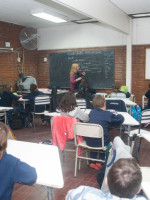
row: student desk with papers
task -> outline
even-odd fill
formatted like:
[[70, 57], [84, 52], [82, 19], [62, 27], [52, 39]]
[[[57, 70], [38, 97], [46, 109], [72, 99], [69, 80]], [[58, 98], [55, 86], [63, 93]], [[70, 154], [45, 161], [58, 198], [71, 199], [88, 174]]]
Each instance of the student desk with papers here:
[[37, 179], [36, 184], [47, 186], [48, 194], [48, 199], [51, 200], [53, 199], [52, 194], [52, 188], [61, 188], [64, 186], [64, 182], [62, 172], [61, 166], [58, 149], [56, 146], [43, 144], [33, 143], [20, 141], [8, 140], [8, 142], [7, 153], [8, 153], [18, 158], [22, 161], [32, 166], [36, 169], [37, 175]]

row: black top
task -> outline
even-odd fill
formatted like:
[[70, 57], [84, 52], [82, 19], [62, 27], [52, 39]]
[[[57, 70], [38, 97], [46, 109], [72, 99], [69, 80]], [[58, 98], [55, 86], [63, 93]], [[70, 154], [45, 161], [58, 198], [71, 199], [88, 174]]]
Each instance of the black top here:
[[148, 99], [148, 105], [150, 108], [150, 90], [148, 90], [145, 95]]
[[[23, 99], [29, 99], [30, 103], [30, 111], [33, 112], [34, 110], [34, 101], [35, 97], [41, 95], [46, 95], [44, 93], [37, 90], [32, 92], [31, 93], [24, 96], [23, 95]], [[40, 105], [39, 107], [38, 105], [38, 109], [36, 106], [36, 112], [42, 112], [44, 109], [44, 105]]]
[[[89, 123], [98, 124], [102, 126], [104, 131], [104, 144], [105, 146], [109, 144], [110, 140], [110, 135], [109, 137], [108, 131], [109, 127], [116, 127], [123, 123], [124, 119], [125, 118], [121, 115], [120, 114], [116, 115], [111, 112], [107, 111], [97, 108], [92, 110], [91, 109], [90, 116], [89, 114], [90, 118]], [[95, 147], [97, 147], [101, 146], [101, 139], [95, 138], [91, 138], [85, 137], [87, 145]]]
[[9, 107], [13, 106], [12, 105], [13, 100], [18, 100], [20, 97], [16, 95], [15, 95], [11, 92], [3, 92], [1, 96], [0, 102], [0, 106]]

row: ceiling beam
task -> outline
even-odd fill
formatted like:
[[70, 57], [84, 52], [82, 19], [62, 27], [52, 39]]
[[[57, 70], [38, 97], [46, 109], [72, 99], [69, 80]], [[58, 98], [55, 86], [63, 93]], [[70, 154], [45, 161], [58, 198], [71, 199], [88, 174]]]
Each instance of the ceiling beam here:
[[110, 26], [124, 33], [129, 34], [130, 30], [130, 17], [125, 13], [113, 4], [108, 0], [51, 0], [63, 5], [64, 5], [69, 8], [79, 12], [97, 20], [100, 22]]

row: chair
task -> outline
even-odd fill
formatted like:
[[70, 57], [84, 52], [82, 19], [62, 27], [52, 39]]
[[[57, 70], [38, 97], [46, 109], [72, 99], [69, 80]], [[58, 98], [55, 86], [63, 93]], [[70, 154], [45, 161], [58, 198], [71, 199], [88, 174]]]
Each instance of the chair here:
[[35, 115], [44, 115], [45, 112], [47, 112], [46, 107], [46, 105], [49, 106], [49, 110], [50, 110], [50, 106], [51, 100], [50, 96], [42, 95], [42, 96], [40, 95], [38, 96], [36, 96], [34, 100], [34, 110], [35, 111], [31, 112], [33, 116], [33, 119], [34, 131], [36, 130], [35, 125]]
[[146, 96], [144, 94], [142, 97], [142, 108], [143, 110], [145, 106], [146, 107], [148, 103], [148, 100]]
[[121, 112], [127, 112], [126, 107], [126, 106], [123, 100], [116, 99], [116, 100], [109, 98], [111, 99], [107, 99], [106, 102], [106, 109], [111, 109]]
[[117, 93], [113, 92], [110, 94], [110, 98], [126, 98], [126, 97], [125, 93]]
[[[139, 162], [139, 154], [138, 156], [141, 147], [142, 141], [142, 139], [144, 139], [150, 143], [150, 131], [145, 130], [141, 128], [142, 124], [145, 123], [149, 123], [150, 121], [150, 109], [146, 109], [148, 110], [144, 110], [141, 114], [141, 116], [139, 124], [139, 128], [131, 131], [130, 132], [128, 136], [133, 138], [132, 140], [131, 149], [131, 153], [132, 153], [134, 145], [135, 143], [136, 154], [136, 158]], [[140, 140], [139, 144], [137, 144], [138, 137]]]
[[77, 105], [78, 107], [82, 109], [86, 109], [87, 108], [87, 104], [85, 99], [81, 98], [80, 99], [76, 99]]
[[[98, 125], [99, 124], [95, 124], [85, 123], [78, 122], [74, 125], [74, 129], [75, 139], [74, 137], [76, 149], [75, 164], [75, 168], [74, 175], [76, 178], [77, 170], [77, 165], [78, 159], [84, 159], [88, 161], [89, 160], [98, 161], [104, 162], [104, 160], [90, 158], [88, 155], [88, 152], [91, 151], [101, 151], [105, 152], [107, 150], [107, 146], [104, 146], [104, 134], [102, 126]], [[97, 138], [101, 138], [102, 140], [102, 146], [100, 147], [92, 147], [87, 145], [85, 140], [79, 141], [79, 138], [80, 136], [85, 137]], [[80, 168], [80, 161], [79, 163], [79, 170]]]
[[0, 121], [5, 121], [5, 117], [4, 112], [0, 112]]

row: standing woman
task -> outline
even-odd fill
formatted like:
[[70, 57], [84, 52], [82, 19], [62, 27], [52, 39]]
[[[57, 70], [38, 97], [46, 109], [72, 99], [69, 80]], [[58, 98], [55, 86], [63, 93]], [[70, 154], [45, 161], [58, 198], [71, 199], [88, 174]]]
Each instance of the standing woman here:
[[75, 89], [78, 89], [78, 87], [82, 78], [81, 76], [85, 75], [85, 72], [79, 72], [80, 67], [79, 66], [77, 63], [73, 63], [71, 67], [70, 74], [70, 91], [73, 92], [74, 92]]

